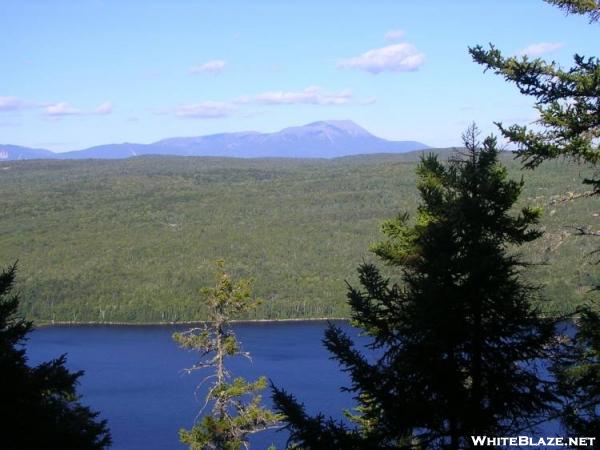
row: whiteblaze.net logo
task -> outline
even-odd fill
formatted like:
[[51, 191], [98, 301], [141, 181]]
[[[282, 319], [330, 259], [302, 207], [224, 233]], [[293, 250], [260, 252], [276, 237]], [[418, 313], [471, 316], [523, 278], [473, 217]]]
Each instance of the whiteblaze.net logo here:
[[474, 446], [516, 446], [545, 447], [571, 447], [594, 446], [596, 437], [543, 437], [535, 438], [527, 436], [499, 437], [481, 436], [470, 436]]

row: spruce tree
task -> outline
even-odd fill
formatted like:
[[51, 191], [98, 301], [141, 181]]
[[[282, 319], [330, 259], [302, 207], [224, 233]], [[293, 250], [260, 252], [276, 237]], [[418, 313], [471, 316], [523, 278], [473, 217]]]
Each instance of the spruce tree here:
[[[552, 368], [557, 378], [558, 392], [564, 400], [562, 419], [568, 434], [572, 436], [593, 436], [600, 438], [600, 374], [600, 314], [590, 309], [583, 309], [578, 320], [578, 327], [574, 339], [567, 341], [560, 358]], [[596, 446], [600, 445], [596, 441]]]
[[[535, 109], [539, 112], [539, 117], [534, 128], [518, 125], [505, 126], [501, 123], [496, 123], [503, 136], [518, 146], [517, 154], [527, 168], [534, 168], [546, 160], [564, 157], [587, 165], [598, 170], [600, 163], [600, 60], [595, 57], [585, 57], [579, 54], [574, 55], [574, 65], [566, 69], [553, 62], [546, 62], [539, 58], [531, 59], [527, 57], [504, 57], [500, 50], [491, 45], [488, 50], [479, 45], [468, 49], [474, 61], [491, 71], [504, 77], [507, 82], [514, 83], [521, 93], [535, 99]], [[600, 18], [600, 4], [594, 0], [548, 0], [569, 12], [589, 15], [591, 22]], [[595, 176], [583, 180], [584, 184], [591, 186], [592, 190], [584, 195], [600, 195], [600, 179], [597, 172]]]
[[17, 313], [20, 298], [14, 291], [16, 264], [0, 273], [0, 372], [1, 376], [0, 393], [0, 446], [8, 450], [27, 450], [36, 449], [59, 450], [86, 450], [107, 448], [112, 442], [105, 422], [97, 419], [98, 413], [92, 411], [80, 403], [76, 390], [77, 383], [83, 372], [71, 372], [65, 367], [66, 359], [65, 355], [31, 368], [27, 363], [25, 344], [26, 337], [33, 329], [32, 322], [20, 318]]
[[591, 23], [600, 19], [600, 1], [596, 0], [545, 0], [549, 3], [557, 6], [570, 14], [575, 14], [588, 15]]
[[349, 416], [356, 424], [350, 427], [322, 416], [310, 417], [295, 398], [276, 387], [274, 398], [278, 410], [285, 414], [292, 441], [304, 448], [334, 448], [344, 442], [344, 448], [471, 448], [473, 435], [510, 436], [526, 428], [551, 409], [554, 399], [545, 381], [537, 377], [536, 364], [547, 355], [554, 331], [553, 324], [540, 316], [531, 303], [537, 289], [523, 282], [520, 273], [523, 263], [513, 252], [515, 248], [540, 236], [540, 232], [530, 227], [538, 222], [539, 211], [525, 207], [516, 216], [512, 210], [522, 190], [523, 182], [508, 180], [506, 169], [499, 164], [495, 138], [489, 137], [479, 146], [476, 127], [472, 126], [464, 135], [466, 150], [443, 165], [434, 154], [423, 157], [418, 169], [418, 188], [422, 199], [414, 222], [404, 213], [382, 225], [386, 240], [373, 246], [374, 253], [401, 277], [399, 283], [391, 283], [373, 263], [363, 263], [359, 269], [361, 289], [350, 287], [348, 294], [353, 323], [370, 337], [371, 356], [365, 355], [339, 327], [329, 326], [323, 343], [351, 377], [350, 389], [359, 405], [356, 414]]
[[[549, 63], [539, 59], [504, 57], [499, 49], [492, 46], [488, 49], [478, 46], [469, 49], [474, 60], [489, 70], [504, 77], [508, 82], [514, 83], [522, 94], [533, 97], [540, 117], [533, 129], [523, 126], [497, 124], [504, 136], [518, 146], [518, 155], [526, 167], [535, 168], [544, 161], [559, 158], [571, 159], [592, 169], [594, 173], [582, 182], [592, 188], [579, 194], [564, 196], [569, 200], [600, 195], [600, 59], [574, 54], [574, 65], [569, 68], [562, 68], [554, 62]], [[565, 347], [553, 364], [553, 371], [558, 379], [561, 397], [564, 403], [563, 423], [569, 434], [574, 434], [600, 430], [600, 418], [598, 412], [600, 405], [600, 340], [595, 330], [600, 329], [600, 315], [597, 301], [594, 297], [600, 290], [600, 285], [588, 294], [592, 301], [573, 311], [573, 319], [578, 329], [573, 338], [566, 337]], [[600, 19], [600, 3], [596, 0], [545, 0], [571, 14], [586, 15], [592, 24]], [[578, 234], [595, 238], [600, 237], [600, 231], [580, 224], [572, 224]], [[593, 253], [600, 254], [600, 248]]]
[[258, 393], [266, 388], [267, 382], [264, 376], [251, 383], [240, 377], [232, 378], [225, 364], [226, 358], [240, 356], [249, 358], [249, 353], [243, 350], [230, 325], [231, 319], [253, 307], [256, 302], [251, 296], [251, 282], [247, 278], [234, 282], [225, 270], [223, 261], [217, 261], [216, 287], [202, 289], [209, 320], [204, 326], [173, 335], [173, 339], [183, 348], [198, 352], [201, 358], [193, 367], [185, 369], [188, 373], [198, 370], [210, 370], [214, 372], [204, 377], [204, 383], [214, 379], [208, 385], [205, 406], [212, 403], [211, 413], [203, 416], [200, 421], [190, 430], [180, 429], [180, 441], [188, 445], [191, 450], [209, 449], [220, 450], [238, 450], [243, 447], [249, 449], [249, 435], [277, 426], [280, 416], [261, 406], [262, 397]]

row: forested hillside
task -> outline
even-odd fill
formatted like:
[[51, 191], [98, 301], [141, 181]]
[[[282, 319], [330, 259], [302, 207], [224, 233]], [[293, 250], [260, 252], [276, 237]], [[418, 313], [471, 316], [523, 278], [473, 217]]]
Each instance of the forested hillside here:
[[[415, 171], [418, 153], [400, 155], [373, 155], [324, 160], [313, 160], [146, 157], [123, 160], [46, 161], [42, 160], [0, 162], [0, 254], [6, 264], [18, 259], [23, 313], [37, 321], [126, 322], [190, 321], [204, 318], [198, 290], [212, 282], [213, 260], [223, 257], [236, 275], [255, 278], [255, 291], [264, 301], [248, 318], [338, 317], [347, 315], [344, 280], [354, 280], [357, 265], [364, 259], [370, 261], [369, 244], [379, 239], [379, 223], [399, 212], [414, 210], [417, 200]], [[527, 180], [522, 202], [545, 208], [543, 218], [544, 237], [526, 248], [525, 259], [542, 264], [528, 269], [528, 280], [545, 285], [541, 307], [546, 312], [563, 311], [582, 300], [582, 296], [600, 280], [594, 278], [589, 253], [593, 248], [591, 240], [574, 236], [569, 226], [576, 224], [598, 228], [600, 222], [589, 199], [561, 201], [562, 196], [581, 191], [582, 168], [562, 162], [547, 163], [534, 172], [522, 170], [508, 153], [502, 157], [513, 177]]]

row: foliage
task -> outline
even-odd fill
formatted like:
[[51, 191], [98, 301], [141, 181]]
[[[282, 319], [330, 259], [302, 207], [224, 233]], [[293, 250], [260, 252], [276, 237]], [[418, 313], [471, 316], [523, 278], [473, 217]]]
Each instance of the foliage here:
[[570, 14], [576, 14], [589, 15], [591, 22], [600, 19], [600, 3], [596, 0], [546, 0], [548, 3], [556, 5]]
[[[516, 57], [503, 57], [500, 51], [492, 45], [488, 51], [479, 46], [469, 49], [475, 61], [503, 76], [507, 80], [516, 84], [522, 94], [534, 97], [536, 101], [535, 105], [540, 117], [536, 124], [536, 129], [532, 130], [526, 126], [516, 125], [505, 127], [501, 123], [497, 124], [502, 134], [512, 142], [519, 145], [518, 155], [524, 162], [526, 167], [535, 168], [544, 160], [560, 157], [568, 157], [596, 168], [600, 163], [600, 104], [597, 100], [600, 96], [600, 61], [596, 58], [586, 58], [575, 54], [574, 61], [575, 65], [568, 70], [561, 69], [555, 62], [548, 63], [538, 59], [531, 60], [525, 56], [520, 59]], [[595, 193], [600, 193], [600, 178], [585, 178], [584, 183], [591, 185]]]
[[[540, 117], [534, 130], [522, 126], [514, 125], [507, 127], [498, 124], [503, 135], [520, 146], [518, 153], [526, 167], [534, 168], [544, 161], [561, 157], [570, 158], [589, 167], [594, 171], [593, 176], [584, 178], [583, 182], [592, 187], [591, 191], [576, 196], [598, 196], [600, 192], [600, 59], [592, 57], [574, 56], [574, 66], [568, 69], [561, 68], [554, 62], [548, 63], [540, 59], [505, 57], [493, 45], [488, 51], [479, 46], [469, 49], [476, 62], [502, 76], [508, 81], [516, 84], [522, 94], [534, 97]], [[563, 422], [567, 429], [575, 433], [587, 434], [593, 431], [597, 434], [600, 429], [598, 416], [600, 375], [598, 364], [600, 353], [600, 342], [597, 333], [600, 328], [600, 315], [590, 307], [571, 309], [573, 315], [581, 314], [576, 335], [553, 365], [553, 370], [559, 381], [560, 391], [564, 403]], [[594, 0], [550, 0], [549, 3], [556, 5], [567, 12], [588, 15], [592, 23], [600, 18], [600, 3]], [[569, 217], [580, 235], [598, 237], [600, 232], [590, 227], [578, 224], [576, 218]], [[600, 283], [596, 282], [589, 291], [600, 291]], [[590, 253], [599, 253], [600, 248]]]
[[370, 450], [383, 449], [378, 442], [372, 442], [365, 438], [356, 430], [348, 429], [343, 422], [337, 422], [331, 418], [327, 418], [320, 413], [313, 417], [306, 413], [305, 407], [294, 396], [275, 386], [272, 386], [274, 403], [283, 416], [286, 424], [284, 428], [289, 432], [288, 449], [299, 449], [308, 450], [312, 449], [327, 450], [337, 450], [341, 449], [350, 450]]
[[[476, 46], [468, 50], [475, 61], [497, 74], [501, 75], [508, 81], [515, 84], [522, 94], [533, 97], [540, 117], [536, 124], [536, 129], [530, 129], [526, 126], [513, 125], [506, 127], [499, 123], [497, 124], [504, 136], [519, 146], [518, 154], [527, 167], [534, 168], [545, 160], [566, 157], [588, 165], [596, 170], [595, 177], [584, 179], [584, 183], [591, 185], [595, 194], [600, 193], [600, 180], [597, 173], [600, 163], [600, 70], [600, 62], [598, 58], [574, 55], [574, 66], [568, 69], [563, 69], [554, 62], [546, 62], [539, 58], [531, 60], [526, 56], [520, 57], [504, 57], [498, 49], [491, 45], [489, 50]], [[600, 17], [600, 4], [594, 0], [548, 0], [570, 13], [589, 14], [592, 22]]]
[[302, 406], [282, 390], [275, 390], [276, 407], [285, 415], [293, 440], [303, 448], [321, 448], [311, 435], [330, 442], [354, 441], [347, 448], [462, 448], [470, 446], [469, 435], [509, 436], [529, 427], [537, 418], [551, 411], [555, 398], [537, 372], [539, 361], [547, 357], [554, 334], [554, 323], [541, 317], [532, 305], [535, 289], [522, 281], [520, 258], [509, 250], [540, 237], [539, 230], [529, 228], [538, 222], [540, 211], [526, 206], [516, 215], [510, 212], [522, 190], [523, 182], [508, 180], [506, 169], [499, 164], [495, 138], [487, 138], [480, 148], [474, 126], [464, 135], [466, 151], [443, 166], [435, 155], [424, 156], [418, 167], [420, 204], [413, 224], [405, 213], [383, 225], [386, 240], [372, 247], [381, 260], [400, 272], [401, 283], [390, 283], [374, 264], [364, 263], [359, 267], [361, 290], [350, 287], [348, 295], [353, 322], [372, 338], [369, 346], [377, 356], [371, 361], [340, 328], [329, 326], [324, 343], [353, 381], [350, 388], [360, 405], [354, 417], [357, 426], [348, 430], [345, 425], [307, 416]]
[[565, 344], [562, 356], [553, 366], [553, 371], [558, 381], [558, 391], [564, 401], [563, 412], [563, 422], [568, 433], [574, 436], [600, 436], [600, 411], [598, 405], [600, 405], [600, 326], [600, 314], [589, 307], [583, 309], [579, 318], [576, 335]]
[[279, 420], [279, 416], [261, 406], [261, 396], [256, 394], [266, 388], [266, 378], [262, 377], [252, 383], [240, 377], [233, 380], [225, 365], [225, 359], [229, 357], [242, 356], [249, 357], [249, 353], [243, 351], [235, 335], [229, 326], [231, 318], [253, 306], [250, 280], [244, 279], [234, 282], [225, 271], [223, 261], [218, 261], [216, 287], [202, 290], [206, 303], [208, 314], [208, 321], [203, 328], [194, 328], [182, 333], [174, 333], [173, 338], [183, 348], [199, 352], [201, 361], [185, 371], [190, 372], [201, 369], [211, 369], [215, 372], [205, 378], [203, 382], [213, 379], [207, 394], [205, 406], [213, 402], [211, 414], [206, 415], [190, 430], [180, 430], [180, 437], [182, 442], [189, 445], [191, 449], [239, 450], [242, 446], [249, 449], [248, 437], [252, 434], [274, 427]]
[[[24, 315], [39, 322], [138, 323], [196, 321], [206, 319], [206, 309], [193, 300], [199, 279], [203, 286], [212, 282], [212, 261], [220, 256], [231, 262], [230, 269], [235, 276], [256, 278], [255, 293], [265, 301], [258, 307], [237, 316], [241, 319], [274, 319], [324, 317], [348, 317], [343, 280], [354, 272], [354, 262], [365, 257], [365, 249], [377, 239], [378, 225], [394, 210], [415, 211], [418, 195], [415, 186], [415, 169], [420, 153], [317, 160], [293, 160], [148, 157], [108, 161], [0, 161], [0, 225], [0, 254], [21, 261], [20, 281], [23, 297], [20, 307]], [[584, 293], [600, 279], [590, 268], [584, 256], [594, 248], [590, 240], [564, 232], [569, 219], [588, 227], [598, 222], [592, 198], [567, 203], [561, 200], [565, 192], [576, 191], [589, 172], [565, 163], [547, 162], [536, 171], [523, 173], [527, 182], [520, 203], [543, 207], [545, 236], [521, 249], [526, 259], [546, 264], [530, 268], [533, 277], [546, 286], [545, 295], [549, 301], [540, 305], [547, 313], [565, 312], [582, 303]], [[513, 177], [521, 177], [520, 166], [508, 153], [499, 155]], [[444, 159], [449, 151], [437, 151]]]
[[83, 450], [107, 448], [112, 442], [105, 421], [96, 420], [99, 414], [80, 404], [76, 391], [76, 385], [83, 372], [69, 372], [65, 366], [66, 360], [65, 355], [34, 367], [27, 366], [24, 344], [26, 335], [32, 331], [32, 323], [16, 316], [19, 298], [13, 291], [13, 287], [16, 273], [16, 264], [0, 273], [0, 371], [2, 378], [0, 385], [0, 405], [2, 448], [9, 450], [24, 449], [54, 449], [58, 450], [71, 449]]

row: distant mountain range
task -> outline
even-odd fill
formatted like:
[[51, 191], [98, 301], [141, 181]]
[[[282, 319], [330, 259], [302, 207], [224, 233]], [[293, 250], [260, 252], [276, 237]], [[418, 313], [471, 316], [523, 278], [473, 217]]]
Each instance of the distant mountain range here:
[[0, 145], [0, 160], [45, 159], [118, 159], [144, 155], [209, 156], [252, 158], [259, 157], [312, 158], [331, 158], [361, 154], [386, 153], [399, 153], [429, 148], [426, 144], [414, 141], [390, 141], [375, 136], [353, 122], [348, 120], [330, 120], [311, 123], [303, 126], [291, 127], [272, 133], [247, 132], [225, 133], [194, 137], [167, 138], [150, 144], [123, 143], [97, 146], [81, 150], [58, 153], [43, 149], [30, 148], [12, 145]]

